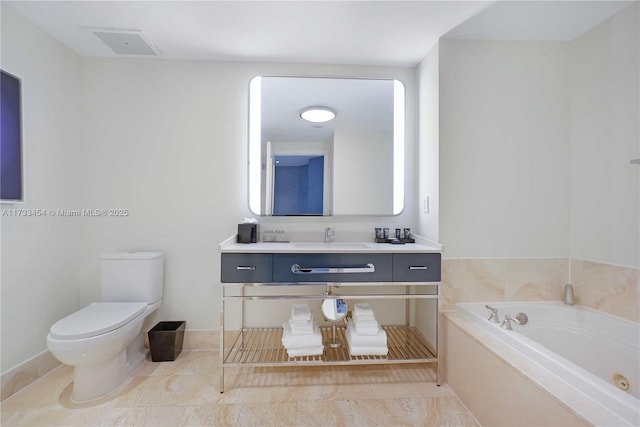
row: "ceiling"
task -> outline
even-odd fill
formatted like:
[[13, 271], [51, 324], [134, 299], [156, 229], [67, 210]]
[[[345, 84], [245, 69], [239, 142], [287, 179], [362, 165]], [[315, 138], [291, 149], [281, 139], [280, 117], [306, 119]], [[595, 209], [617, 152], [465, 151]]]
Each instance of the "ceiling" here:
[[7, 5], [81, 55], [92, 57], [114, 57], [131, 56], [114, 52], [93, 32], [112, 33], [116, 40], [123, 34], [137, 35], [153, 47], [158, 57], [170, 59], [289, 62], [405, 66], [416, 66], [440, 37], [452, 38], [554, 40], [571, 40], [629, 5], [630, 1], [366, 1], [54, 1], [2, 1]]

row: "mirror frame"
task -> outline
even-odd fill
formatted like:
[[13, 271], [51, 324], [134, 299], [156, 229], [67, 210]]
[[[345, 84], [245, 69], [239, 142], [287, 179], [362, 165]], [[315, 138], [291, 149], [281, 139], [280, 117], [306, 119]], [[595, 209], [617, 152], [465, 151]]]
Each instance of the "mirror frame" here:
[[[265, 216], [261, 211], [262, 186], [261, 135], [261, 106], [262, 102], [261, 89], [262, 77], [326, 78], [345, 79], [367, 79], [365, 78], [330, 76], [331, 77], [311, 76], [261, 75], [251, 79], [249, 86], [248, 175], [248, 204], [250, 212], [256, 215]], [[373, 80], [393, 80], [394, 89], [393, 172], [393, 210], [391, 214], [372, 214], [376, 216], [396, 216], [401, 214], [404, 209], [405, 193], [405, 104], [406, 100], [404, 83], [396, 79], [369, 78]], [[347, 216], [359, 216], [355, 214]], [[365, 216], [370, 214], [361, 214]]]

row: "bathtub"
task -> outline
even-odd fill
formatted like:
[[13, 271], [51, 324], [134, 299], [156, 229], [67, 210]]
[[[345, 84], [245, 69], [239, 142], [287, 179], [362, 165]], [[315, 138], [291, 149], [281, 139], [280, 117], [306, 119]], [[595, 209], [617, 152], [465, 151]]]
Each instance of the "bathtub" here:
[[[457, 303], [455, 311], [470, 320], [575, 388], [577, 393], [583, 393], [610, 414], [611, 425], [640, 425], [640, 325], [584, 306], [567, 306], [560, 302], [501, 302], [497, 303]], [[528, 316], [528, 323], [522, 326], [512, 322], [513, 332], [500, 328], [498, 323], [488, 321], [490, 311], [485, 308], [485, 304], [498, 309], [498, 314], [501, 321], [507, 313], [514, 317], [521, 311]]]

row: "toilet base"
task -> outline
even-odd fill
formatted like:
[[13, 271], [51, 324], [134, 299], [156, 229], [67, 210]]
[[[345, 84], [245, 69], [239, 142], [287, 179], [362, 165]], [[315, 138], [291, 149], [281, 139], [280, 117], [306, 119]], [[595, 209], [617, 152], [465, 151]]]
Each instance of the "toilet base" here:
[[136, 337], [132, 343], [127, 347], [126, 354], [126, 360], [127, 372], [130, 374], [137, 368], [148, 358], [149, 352], [144, 346], [144, 335], [141, 331]]
[[76, 365], [74, 371], [73, 391], [71, 397], [74, 402], [84, 402], [97, 399], [114, 390], [125, 381], [128, 376], [126, 360], [126, 352], [122, 351], [114, 357], [106, 361], [91, 365]]

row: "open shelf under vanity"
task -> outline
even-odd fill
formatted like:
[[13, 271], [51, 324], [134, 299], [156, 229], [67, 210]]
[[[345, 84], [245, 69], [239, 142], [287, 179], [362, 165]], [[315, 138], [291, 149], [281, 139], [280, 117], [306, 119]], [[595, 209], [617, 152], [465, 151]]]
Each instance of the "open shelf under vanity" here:
[[[223, 362], [225, 366], [282, 366], [286, 364], [309, 365], [328, 365], [380, 363], [418, 363], [437, 362], [435, 351], [430, 349], [420, 333], [416, 328], [402, 325], [394, 326], [383, 326], [388, 340], [388, 354], [384, 356], [351, 356], [346, 344], [339, 348], [330, 348], [326, 346], [322, 355], [289, 357], [285, 348], [281, 343], [282, 328], [248, 328], [237, 334], [230, 347], [224, 351]], [[320, 327], [324, 343], [331, 340], [331, 327]], [[346, 343], [345, 327], [336, 328], [338, 341]]]

